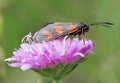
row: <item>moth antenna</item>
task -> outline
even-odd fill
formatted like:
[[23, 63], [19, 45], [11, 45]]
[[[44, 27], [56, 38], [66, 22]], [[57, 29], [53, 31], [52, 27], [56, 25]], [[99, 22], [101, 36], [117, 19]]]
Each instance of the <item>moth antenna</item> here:
[[99, 26], [102, 26], [110, 28], [110, 27], [115, 24], [108, 22], [96, 22], [98, 23], [94, 23], [87, 25], [90, 26], [95, 26], [93, 25], [97, 26], [95, 25]]

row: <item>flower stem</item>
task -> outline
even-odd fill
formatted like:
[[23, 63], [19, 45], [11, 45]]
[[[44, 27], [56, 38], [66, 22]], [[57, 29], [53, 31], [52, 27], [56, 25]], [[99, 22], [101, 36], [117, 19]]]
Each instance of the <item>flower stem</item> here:
[[64, 83], [60, 80], [56, 80], [54, 79], [52, 83]]

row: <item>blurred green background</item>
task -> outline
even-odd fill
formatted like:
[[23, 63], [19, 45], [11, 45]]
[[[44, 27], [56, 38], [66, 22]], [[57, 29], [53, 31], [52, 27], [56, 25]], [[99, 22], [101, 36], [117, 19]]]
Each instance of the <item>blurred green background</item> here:
[[41, 78], [38, 74], [31, 70], [25, 71], [25, 72], [21, 70], [18, 68], [14, 68], [8, 67], [6, 63], [4, 62], [4, 58], [11, 57], [14, 50], [14, 48], [19, 48], [20, 42], [23, 36], [29, 33], [30, 32], [34, 33], [35, 31], [39, 30], [42, 25], [48, 22], [54, 22], [58, 21], [62, 22], [84, 22], [90, 24], [88, 23], [100, 22], [104, 21], [111, 22], [115, 24], [112, 28], [107, 28], [95, 26], [93, 28], [89, 29], [91, 30], [84, 36], [91, 39], [95, 42], [95, 50], [94, 48], [95, 55], [90, 54], [87, 61], [81, 64], [68, 76], [64, 79], [64, 83], [120, 83], [120, 64], [119, 66], [120, 60], [120, 0], [0, 0], [0, 83], [41, 83]]

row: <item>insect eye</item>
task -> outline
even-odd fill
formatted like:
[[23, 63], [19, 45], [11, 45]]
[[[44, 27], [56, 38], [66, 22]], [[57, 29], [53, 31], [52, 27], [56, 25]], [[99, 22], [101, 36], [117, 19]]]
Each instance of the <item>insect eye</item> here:
[[87, 32], [88, 32], [89, 28], [90, 27], [86, 25], [84, 28], [84, 31]]

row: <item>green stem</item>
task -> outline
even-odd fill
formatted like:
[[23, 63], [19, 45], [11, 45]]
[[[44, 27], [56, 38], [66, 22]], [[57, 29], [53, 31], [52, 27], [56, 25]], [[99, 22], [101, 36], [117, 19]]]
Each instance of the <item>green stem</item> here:
[[52, 83], [62, 83], [62, 81], [60, 80], [56, 80], [54, 79]]

